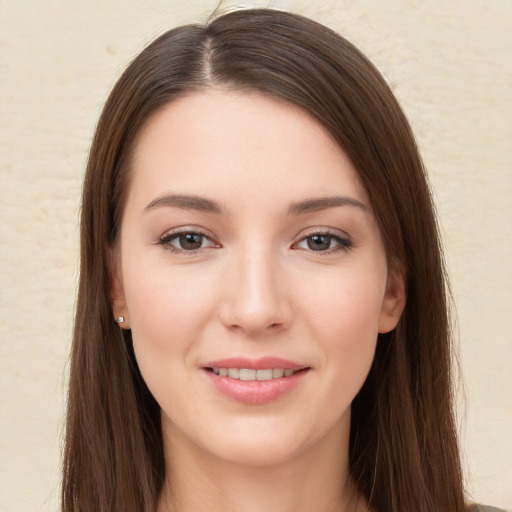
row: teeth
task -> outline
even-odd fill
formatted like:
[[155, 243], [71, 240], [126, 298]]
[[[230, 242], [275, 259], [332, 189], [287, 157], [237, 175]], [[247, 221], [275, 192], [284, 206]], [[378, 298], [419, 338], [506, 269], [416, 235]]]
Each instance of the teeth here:
[[228, 376], [235, 379], [239, 379], [239, 376], [240, 370], [236, 368], [229, 368], [228, 371]]
[[239, 372], [239, 376], [240, 380], [248, 381], [252, 381], [256, 379], [256, 370], [252, 369], [240, 369]]
[[271, 380], [273, 377], [273, 370], [271, 369], [260, 369], [262, 370], [257, 370], [256, 375], [256, 380], [261, 381]]
[[216, 368], [212, 368], [214, 374], [221, 376], [228, 376], [228, 377], [245, 381], [266, 381], [278, 378], [288, 377], [294, 374], [297, 370], [276, 368], [272, 369], [261, 369], [227, 368]]

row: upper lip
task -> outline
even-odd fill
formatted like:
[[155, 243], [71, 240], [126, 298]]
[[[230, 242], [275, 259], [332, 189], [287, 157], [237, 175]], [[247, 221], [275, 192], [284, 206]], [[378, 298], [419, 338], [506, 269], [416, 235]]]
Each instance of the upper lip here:
[[225, 368], [262, 369], [271, 369], [276, 368], [298, 370], [308, 368], [308, 366], [278, 357], [268, 356], [257, 358], [238, 357], [234, 357], [216, 360], [205, 363], [202, 367], [205, 368]]

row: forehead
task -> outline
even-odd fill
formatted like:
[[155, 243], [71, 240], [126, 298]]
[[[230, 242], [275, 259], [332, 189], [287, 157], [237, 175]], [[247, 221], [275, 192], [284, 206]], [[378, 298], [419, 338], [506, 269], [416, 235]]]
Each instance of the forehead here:
[[131, 168], [132, 176], [129, 196], [148, 202], [160, 194], [168, 192], [215, 196], [217, 200], [227, 204], [237, 197], [253, 198], [256, 203], [277, 200], [298, 201], [307, 196], [324, 196], [336, 194], [349, 194], [366, 203], [368, 198], [354, 166], [326, 129], [310, 115], [299, 108], [286, 102], [256, 93], [214, 90], [192, 93], [168, 104], [151, 117], [141, 130], [136, 140]]

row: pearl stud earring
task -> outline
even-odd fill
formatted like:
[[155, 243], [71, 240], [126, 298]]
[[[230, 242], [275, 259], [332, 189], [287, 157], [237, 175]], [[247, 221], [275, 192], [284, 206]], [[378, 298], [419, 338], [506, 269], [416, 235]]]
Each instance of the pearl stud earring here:
[[117, 320], [118, 323], [121, 324], [125, 322], [125, 318], [123, 316], [119, 316]]

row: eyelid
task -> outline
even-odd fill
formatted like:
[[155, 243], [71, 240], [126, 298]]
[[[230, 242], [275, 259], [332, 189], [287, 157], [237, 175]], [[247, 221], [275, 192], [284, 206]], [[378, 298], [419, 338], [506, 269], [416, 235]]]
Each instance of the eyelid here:
[[[200, 254], [208, 249], [215, 248], [222, 248], [221, 244], [217, 242], [214, 236], [207, 230], [194, 226], [180, 226], [164, 232], [155, 242], [158, 245], [164, 246], [168, 250], [172, 252], [191, 255], [196, 254]], [[327, 255], [336, 253], [342, 251], [347, 251], [353, 248], [354, 244], [353, 240], [347, 233], [330, 228], [320, 227], [314, 227], [308, 229], [296, 237], [296, 241], [292, 244], [291, 249], [302, 250], [320, 255]], [[212, 243], [209, 246], [191, 250], [181, 249], [172, 245], [170, 242], [183, 234], [197, 234], [205, 238]], [[325, 236], [333, 239], [338, 242], [338, 246], [330, 249], [317, 251], [311, 249], [297, 248], [298, 244], [315, 235]]]
[[347, 251], [353, 248], [354, 244], [353, 240], [347, 233], [329, 228], [315, 227], [317, 228], [311, 228], [302, 233], [297, 237], [297, 241], [293, 243], [292, 248], [294, 248], [300, 243], [304, 241], [308, 238], [317, 235], [330, 237], [334, 239], [338, 242], [339, 246], [323, 251], [316, 251], [309, 249], [296, 249], [298, 250], [302, 250], [313, 253], [316, 255], [328, 255], [336, 253], [340, 251]]
[[[181, 226], [167, 231], [156, 239], [156, 244], [162, 246], [172, 252], [183, 254], [201, 254], [204, 250], [212, 248], [219, 248], [222, 246], [217, 242], [215, 241], [215, 237], [206, 230], [193, 226]], [[181, 249], [172, 245], [170, 242], [183, 234], [195, 234], [200, 235], [210, 241], [213, 245], [192, 250]]]
[[295, 238], [299, 240], [318, 234], [333, 236], [345, 239], [349, 239], [351, 238], [349, 234], [342, 230], [323, 226], [314, 226], [306, 229], [300, 232]]

